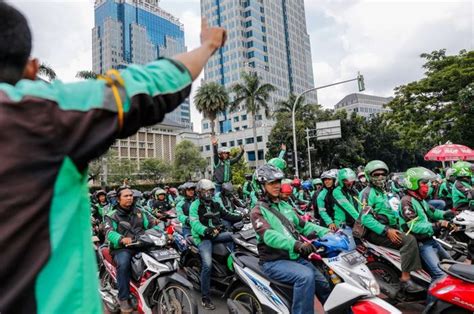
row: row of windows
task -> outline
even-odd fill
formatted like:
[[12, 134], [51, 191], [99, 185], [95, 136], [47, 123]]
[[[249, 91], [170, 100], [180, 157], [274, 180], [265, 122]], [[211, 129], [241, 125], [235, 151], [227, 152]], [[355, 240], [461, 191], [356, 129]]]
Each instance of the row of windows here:
[[[229, 147], [231, 148], [236, 146], [236, 142], [238, 147], [239, 146], [244, 144], [244, 140], [242, 139], [238, 139], [237, 141], [233, 140], [228, 142], [222, 142], [220, 145], [223, 147]], [[245, 144], [253, 144], [254, 142], [254, 138], [252, 137], [245, 139]], [[205, 147], [202, 147], [200, 149], [202, 152], [205, 148], [206, 151], [210, 151], [211, 150], [211, 146], [209, 145], [205, 145]], [[263, 141], [263, 137], [261, 136], [257, 136], [257, 142], [259, 143]]]

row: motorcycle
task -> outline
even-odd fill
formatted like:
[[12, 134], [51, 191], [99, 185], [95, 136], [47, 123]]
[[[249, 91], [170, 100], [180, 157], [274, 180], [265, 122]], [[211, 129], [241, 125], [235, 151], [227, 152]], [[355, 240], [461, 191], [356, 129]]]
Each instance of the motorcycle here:
[[[354, 313], [402, 313], [395, 308], [376, 296], [380, 291], [377, 283], [370, 271], [364, 264], [365, 260], [362, 255], [350, 247], [349, 237], [341, 232], [312, 242], [317, 247], [317, 252], [308, 257], [328, 278], [329, 282], [333, 284], [333, 290], [324, 305], [325, 313], [343, 313], [350, 310]], [[293, 287], [268, 278], [260, 268], [258, 257], [247, 254], [237, 252], [232, 254], [233, 261], [236, 277], [231, 288], [232, 292], [229, 296], [228, 303], [229, 310], [240, 313], [290, 313], [293, 296]]]
[[[132, 259], [130, 288], [132, 307], [136, 308], [139, 313], [149, 314], [154, 313], [197, 313], [197, 307], [189, 289], [193, 286], [188, 280], [178, 273], [178, 265], [179, 255], [173, 248], [169, 248], [167, 234], [155, 229], [149, 229], [143, 234], [137, 237], [135, 241], [125, 247], [138, 251]], [[103, 266], [100, 272], [100, 287], [99, 291], [103, 302], [108, 311], [112, 313], [121, 312], [118, 301], [117, 276], [116, 265], [107, 245], [102, 245], [99, 250], [99, 257]], [[119, 222], [123, 229], [131, 231], [131, 225], [127, 222]]]
[[423, 314], [452, 313], [462, 314], [465, 313], [474, 313], [474, 266], [453, 261], [445, 260], [439, 263], [440, 268], [448, 275], [436, 281], [435, 281], [429, 289], [429, 293], [432, 300], [424, 310]]
[[455, 217], [452, 221], [453, 227], [449, 229], [445, 229], [436, 239], [445, 249], [449, 251], [454, 260], [459, 260], [463, 257], [471, 258], [471, 264], [474, 253], [474, 211], [468, 210], [464, 210]]
[[408, 302], [424, 300], [426, 297], [427, 290], [432, 280], [429, 274], [423, 270], [419, 270], [411, 273], [411, 277], [413, 281], [425, 288], [425, 290], [416, 294], [408, 294], [401, 290], [399, 279], [401, 272], [401, 259], [400, 252], [397, 250], [379, 246], [369, 242], [364, 239], [360, 239], [361, 243], [357, 246], [357, 250], [367, 259], [367, 266], [374, 275], [378, 283], [383, 294], [387, 296], [396, 303], [401, 302]]

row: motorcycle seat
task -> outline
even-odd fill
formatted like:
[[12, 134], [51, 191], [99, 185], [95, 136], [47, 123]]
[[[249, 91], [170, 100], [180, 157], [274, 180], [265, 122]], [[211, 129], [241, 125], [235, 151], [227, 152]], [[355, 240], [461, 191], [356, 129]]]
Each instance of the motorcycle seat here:
[[280, 286], [278, 287], [285, 289], [289, 289], [290, 291], [294, 290], [292, 285], [288, 285], [277, 281], [270, 278], [264, 273], [259, 264], [259, 259], [253, 256], [247, 255], [243, 255], [238, 257], [241, 262], [247, 267], [251, 269], [261, 276], [265, 278], [275, 285]]
[[116, 265], [114, 260], [110, 253], [110, 251], [109, 247], [105, 247], [101, 249], [102, 254], [105, 260], [106, 260], [111, 263], [111, 264], [115, 266]]
[[458, 263], [451, 265], [449, 268], [449, 272], [461, 279], [464, 279], [470, 282], [474, 282], [474, 267], [473, 265], [465, 264], [459, 264]]

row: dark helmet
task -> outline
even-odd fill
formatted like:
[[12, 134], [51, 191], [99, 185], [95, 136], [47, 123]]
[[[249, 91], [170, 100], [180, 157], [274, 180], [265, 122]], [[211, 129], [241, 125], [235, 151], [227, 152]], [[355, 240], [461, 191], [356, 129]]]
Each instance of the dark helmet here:
[[263, 184], [267, 182], [271, 182], [281, 180], [285, 177], [282, 171], [278, 168], [272, 165], [268, 164], [265, 164], [259, 167], [258, 167], [255, 173], [256, 181], [261, 184]]
[[234, 191], [233, 184], [231, 182], [227, 182], [222, 185], [222, 190], [224, 193], [228, 193], [229, 194], [233, 192]]
[[97, 198], [101, 195], [107, 196], [107, 193], [103, 190], [97, 190], [95, 193], [95, 195]]
[[143, 193], [141, 191], [134, 189], [133, 191], [132, 189], [134, 199], [142, 198], [143, 197]]
[[251, 180], [253, 176], [253, 174], [251, 173], [246, 173], [245, 176], [246, 181], [247, 180]]

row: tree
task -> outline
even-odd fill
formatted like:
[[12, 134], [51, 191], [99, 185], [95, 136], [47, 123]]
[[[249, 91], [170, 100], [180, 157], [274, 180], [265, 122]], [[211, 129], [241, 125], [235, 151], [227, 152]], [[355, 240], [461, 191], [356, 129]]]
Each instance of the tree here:
[[[245, 174], [250, 172], [251, 171], [245, 158], [241, 158], [239, 161], [231, 166], [232, 176], [232, 182], [234, 185], [238, 185], [242, 186], [245, 182], [246, 181], [245, 176]], [[232, 148], [231, 149], [230, 154], [232, 159], [233, 158], [235, 157], [240, 153], [240, 149], [236, 147]]]
[[39, 67], [38, 74], [44, 76], [50, 81], [51, 81], [57, 78], [56, 72], [52, 69], [52, 67], [45, 63], [41, 63]]
[[254, 146], [256, 164], [258, 160], [258, 152], [256, 128], [257, 128], [256, 121], [256, 115], [260, 113], [263, 110], [266, 117], [270, 117], [269, 103], [268, 103], [271, 93], [275, 91], [276, 87], [268, 83], [263, 83], [258, 75], [255, 72], [249, 73], [242, 72], [241, 76], [244, 82], [235, 84], [232, 88], [233, 93], [235, 94], [231, 109], [234, 110], [243, 103], [245, 110], [252, 116], [252, 123]]
[[108, 170], [108, 184], [115, 185], [121, 185], [125, 178], [128, 178], [133, 181], [136, 177], [137, 171], [137, 164], [128, 159], [120, 159], [114, 154], [113, 154], [106, 159]]
[[474, 132], [470, 126], [474, 120], [473, 106], [468, 97], [469, 91], [468, 85], [474, 81], [474, 51], [462, 51], [457, 55], [446, 56], [446, 50], [442, 49], [429, 54], [425, 53], [420, 56], [426, 60], [423, 67], [426, 71], [425, 77], [418, 81], [397, 87], [395, 91], [395, 98], [387, 105], [393, 111], [386, 116], [391, 125], [397, 125], [397, 130], [400, 134], [399, 146], [414, 150], [426, 149], [449, 140], [456, 143], [474, 146]]
[[164, 161], [160, 159], [154, 158], [149, 158], [142, 161], [140, 165], [140, 172], [144, 174], [144, 178], [153, 181], [153, 183], [157, 184], [161, 182], [163, 178], [165, 178], [171, 171], [171, 165]]
[[[286, 112], [291, 114], [293, 106], [296, 100], [296, 96], [292, 93], [291, 93], [288, 98], [289, 99], [278, 101], [276, 104], [276, 112], [278, 113], [282, 113]], [[298, 103], [296, 106], [295, 110], [295, 114], [300, 114], [304, 111], [303, 110], [305, 99], [303, 95], [298, 101]]]
[[185, 181], [192, 180], [196, 174], [202, 175], [207, 164], [206, 159], [202, 158], [199, 151], [198, 147], [191, 142], [186, 140], [184, 140], [177, 145], [175, 149], [174, 172], [174, 176], [176, 180], [181, 181]]
[[76, 78], [85, 79], [85, 80], [90, 79], [96, 79], [98, 76], [98, 74], [92, 71], [86, 70], [81, 70], [83, 71], [78, 71], [75, 76]]
[[210, 120], [211, 128], [211, 132], [214, 137], [215, 134], [215, 121], [217, 116], [220, 112], [224, 112], [228, 109], [229, 105], [229, 98], [228, 93], [224, 86], [214, 82], [210, 82], [204, 84], [200, 86], [194, 98], [195, 105], [197, 110], [202, 113], [204, 117]]

